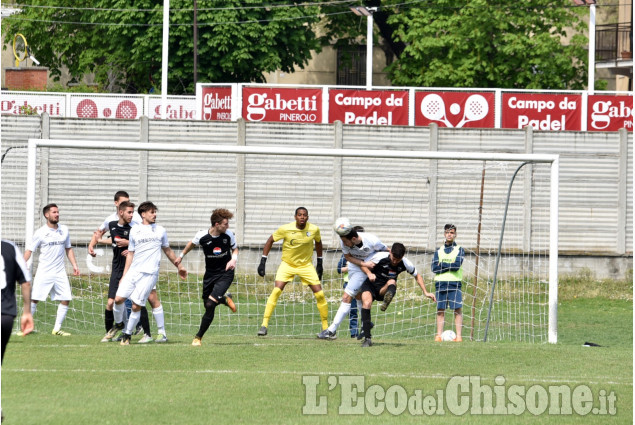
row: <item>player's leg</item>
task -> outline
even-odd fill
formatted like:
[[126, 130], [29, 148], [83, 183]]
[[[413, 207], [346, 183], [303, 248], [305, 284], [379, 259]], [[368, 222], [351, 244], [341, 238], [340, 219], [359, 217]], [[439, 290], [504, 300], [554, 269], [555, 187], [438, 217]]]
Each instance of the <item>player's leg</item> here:
[[455, 341], [460, 342], [462, 341], [462, 325], [463, 321], [462, 308], [458, 308], [454, 310], [455, 328], [456, 335]]
[[228, 299], [226, 294], [234, 278], [234, 271], [230, 270], [219, 274], [211, 276], [204, 281], [203, 294], [203, 298], [205, 310], [205, 314], [203, 315], [199, 329], [192, 343], [193, 346], [200, 346], [203, 337], [213, 321], [216, 307], [220, 304], [227, 304]]
[[14, 321], [14, 317], [9, 315], [2, 314], [1, 317], [1, 358], [0, 362], [3, 361], [4, 356], [6, 347], [9, 341], [13, 327]]
[[[121, 345], [128, 345], [141, 315], [141, 308], [145, 305], [154, 289], [158, 278], [158, 274], [141, 273], [129, 298], [133, 302], [132, 310], [121, 341]], [[156, 322], [159, 326], [159, 321]]]
[[328, 306], [320, 281], [316, 271], [312, 264], [309, 263], [296, 269], [296, 271], [301, 280], [302, 284], [309, 287], [312, 291], [315, 297], [317, 306], [320, 315], [322, 331], [328, 327]]
[[205, 312], [201, 320], [200, 326], [198, 331], [192, 343], [193, 346], [201, 346], [201, 341], [213, 321], [216, 307], [220, 304], [216, 299], [214, 299], [211, 294], [204, 298], [204, 302]]
[[167, 342], [167, 336], [165, 328], [165, 321], [163, 308], [155, 288], [156, 286], [156, 279], [155, 284], [148, 297], [148, 302], [151, 304], [153, 316], [157, 325], [157, 333], [159, 334], [155, 342]]
[[217, 278], [212, 290], [212, 297], [220, 304], [224, 304], [234, 312], [238, 311], [236, 307], [230, 293], [228, 292], [229, 288], [233, 282], [234, 278], [235, 272], [234, 270], [228, 270], [221, 273]]
[[113, 316], [115, 324], [108, 332], [106, 336], [112, 338], [120, 331], [124, 331], [124, 316], [125, 308], [124, 303], [131, 295], [135, 287], [136, 282], [141, 274], [130, 270], [121, 280], [118, 288], [116, 292], [113, 307]]
[[362, 305], [361, 313], [362, 319], [362, 327], [365, 338], [363, 344], [362, 342], [362, 347], [367, 347], [372, 345], [371, 338], [372, 338], [371, 331], [372, 328], [371, 323], [371, 309], [374, 296], [373, 295], [372, 288], [369, 282], [365, 282], [362, 287], [361, 301]]
[[462, 309], [463, 302], [462, 301], [462, 297], [461, 284], [453, 283], [451, 291], [448, 291], [449, 297], [450, 302], [448, 308], [453, 309], [454, 311], [454, 318], [456, 337], [454, 341], [458, 342], [462, 342], [462, 324], [463, 320]]
[[329, 338], [319, 338], [324, 339], [334, 339], [335, 334], [339, 326], [345, 317], [349, 314], [351, 307], [351, 302], [356, 296], [366, 278], [366, 274], [359, 270], [351, 270], [349, 267], [349, 282], [343, 294], [341, 303], [330, 326], [328, 328], [329, 334]]
[[61, 329], [69, 308], [69, 304], [72, 297], [70, 283], [65, 272], [56, 276], [55, 279], [51, 294], [51, 300], [60, 301], [57, 311], [55, 324], [52, 333], [53, 335], [62, 336], [70, 336], [70, 333], [62, 331]]
[[295, 275], [293, 268], [284, 262], [282, 262], [278, 268], [276, 275], [274, 288], [267, 301], [260, 330], [258, 332], [258, 336], [265, 336], [268, 332], [268, 324], [271, 316], [277, 304], [279, 298], [287, 283], [293, 279]]
[[380, 308], [382, 312], [385, 311], [391, 302], [396, 292], [396, 281], [393, 279], [391, 279], [382, 287], [379, 293], [383, 298], [383, 302]]
[[[351, 338], [355, 338], [359, 335], [358, 314], [358, 302], [356, 298], [351, 301], [351, 309], [349, 313], [349, 329], [351, 334]], [[344, 282], [344, 290], [348, 283], [348, 282]], [[357, 294], [360, 295], [362, 294]]]

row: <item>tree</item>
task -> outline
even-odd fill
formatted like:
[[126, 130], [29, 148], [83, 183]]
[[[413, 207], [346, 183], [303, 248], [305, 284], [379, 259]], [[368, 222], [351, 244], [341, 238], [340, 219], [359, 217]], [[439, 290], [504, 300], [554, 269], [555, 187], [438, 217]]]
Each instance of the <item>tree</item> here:
[[[556, 89], [583, 89], [586, 83], [587, 39], [581, 34], [584, 27], [580, 14], [586, 12], [586, 8], [574, 8], [569, 0], [534, 0], [521, 2], [509, 0], [441, 0], [430, 1], [375, 0], [362, 2], [367, 6], [379, 6], [379, 11], [375, 13], [375, 24], [383, 38], [390, 37], [381, 45], [394, 60], [388, 67], [389, 77], [394, 85], [406, 86]], [[359, 20], [352, 15], [337, 15], [329, 21], [327, 37], [338, 38], [341, 46], [359, 39], [365, 44], [365, 37], [359, 38], [362, 31], [350, 23]], [[567, 40], [567, 28], [576, 34]]]
[[[50, 69], [52, 75], [59, 77], [63, 66], [67, 67], [74, 79], [79, 80], [86, 74], [94, 73], [96, 80], [111, 91], [122, 90], [129, 93], [146, 92], [158, 87], [161, 77], [163, 2], [158, 0], [99, 0], [79, 2], [75, 0], [20, 1], [21, 13], [2, 19], [2, 31], [4, 35], [20, 32], [25, 35], [38, 60]], [[246, 1], [232, 0], [198, 0], [198, 80], [210, 82], [264, 82], [264, 73], [279, 70], [291, 73], [296, 66], [304, 67], [314, 52], [321, 49], [320, 41], [311, 28], [320, 20], [318, 7], [304, 6], [279, 7], [257, 0]], [[193, 15], [192, 2], [187, 0], [171, 0], [169, 51], [169, 90], [171, 94], [193, 93]]]

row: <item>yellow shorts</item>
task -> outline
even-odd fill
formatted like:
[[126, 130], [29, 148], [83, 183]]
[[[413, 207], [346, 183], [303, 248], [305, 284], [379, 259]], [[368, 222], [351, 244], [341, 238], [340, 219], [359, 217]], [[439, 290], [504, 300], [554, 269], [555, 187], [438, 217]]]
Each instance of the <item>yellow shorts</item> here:
[[292, 282], [295, 276], [299, 276], [303, 285], [309, 286], [316, 285], [320, 285], [320, 282], [318, 278], [317, 273], [312, 263], [310, 262], [300, 266], [292, 266], [287, 263], [282, 261], [277, 271], [275, 279], [276, 281], [285, 282]]

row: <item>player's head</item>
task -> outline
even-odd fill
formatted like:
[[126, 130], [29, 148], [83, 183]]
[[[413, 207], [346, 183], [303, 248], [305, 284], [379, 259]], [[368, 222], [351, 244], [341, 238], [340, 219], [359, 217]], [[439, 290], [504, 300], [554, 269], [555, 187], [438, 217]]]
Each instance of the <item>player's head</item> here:
[[452, 243], [456, 237], [456, 226], [453, 224], [446, 224], [444, 227], [444, 234], [446, 242]]
[[401, 243], [397, 242], [392, 245], [389, 256], [390, 256], [390, 261], [393, 266], [398, 264], [403, 258], [405, 255], [405, 250], [406, 252], [405, 246]]
[[129, 201], [121, 201], [118, 206], [118, 213], [120, 218], [128, 225], [132, 220], [135, 204]]
[[43, 209], [43, 214], [44, 216], [50, 224], [57, 224], [59, 221], [59, 209], [57, 205], [53, 203], [46, 205]]
[[229, 220], [233, 217], [233, 213], [226, 209], [220, 208], [213, 211], [210, 219], [212, 227], [214, 227], [223, 234], [227, 229]]
[[153, 224], [156, 220], [156, 213], [158, 209], [153, 203], [149, 201], [145, 201], [140, 204], [138, 208], [138, 213], [143, 219], [145, 224]]
[[346, 235], [340, 236], [341, 239], [344, 245], [348, 247], [351, 247], [359, 243], [361, 239], [359, 236], [357, 228], [362, 227], [360, 226], [356, 226]]
[[301, 229], [305, 226], [307, 221], [308, 221], [309, 216], [307, 208], [303, 207], [298, 207], [295, 211], [295, 215], [294, 215], [296, 222], [296, 226]]
[[351, 229], [357, 232], [363, 232], [365, 231], [363, 226], [362, 226], [356, 225], [358, 226], [355, 226]]
[[126, 191], [120, 190], [122, 191], [117, 191], [114, 196], [114, 202], [117, 207], [121, 202], [125, 201], [129, 201], [129, 195]]

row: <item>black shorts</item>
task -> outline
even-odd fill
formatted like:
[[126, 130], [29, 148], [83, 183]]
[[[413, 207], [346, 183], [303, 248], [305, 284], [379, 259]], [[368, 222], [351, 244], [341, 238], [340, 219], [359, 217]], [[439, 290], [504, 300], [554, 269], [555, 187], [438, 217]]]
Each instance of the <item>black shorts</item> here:
[[384, 296], [380, 294], [380, 290], [385, 286], [387, 282], [379, 282], [376, 280], [375, 282], [371, 282], [367, 278], [362, 285], [360, 291], [360, 293], [366, 292], [370, 292], [372, 296], [375, 301], [384, 301]]
[[123, 270], [120, 271], [117, 270], [113, 271], [110, 277], [108, 296], [109, 299], [114, 299], [119, 286], [119, 282], [121, 279], [123, 275]]
[[204, 276], [203, 287], [202, 298], [203, 300], [207, 299], [210, 295], [217, 300], [221, 299], [228, 290], [234, 279], [234, 270], [231, 270]]

